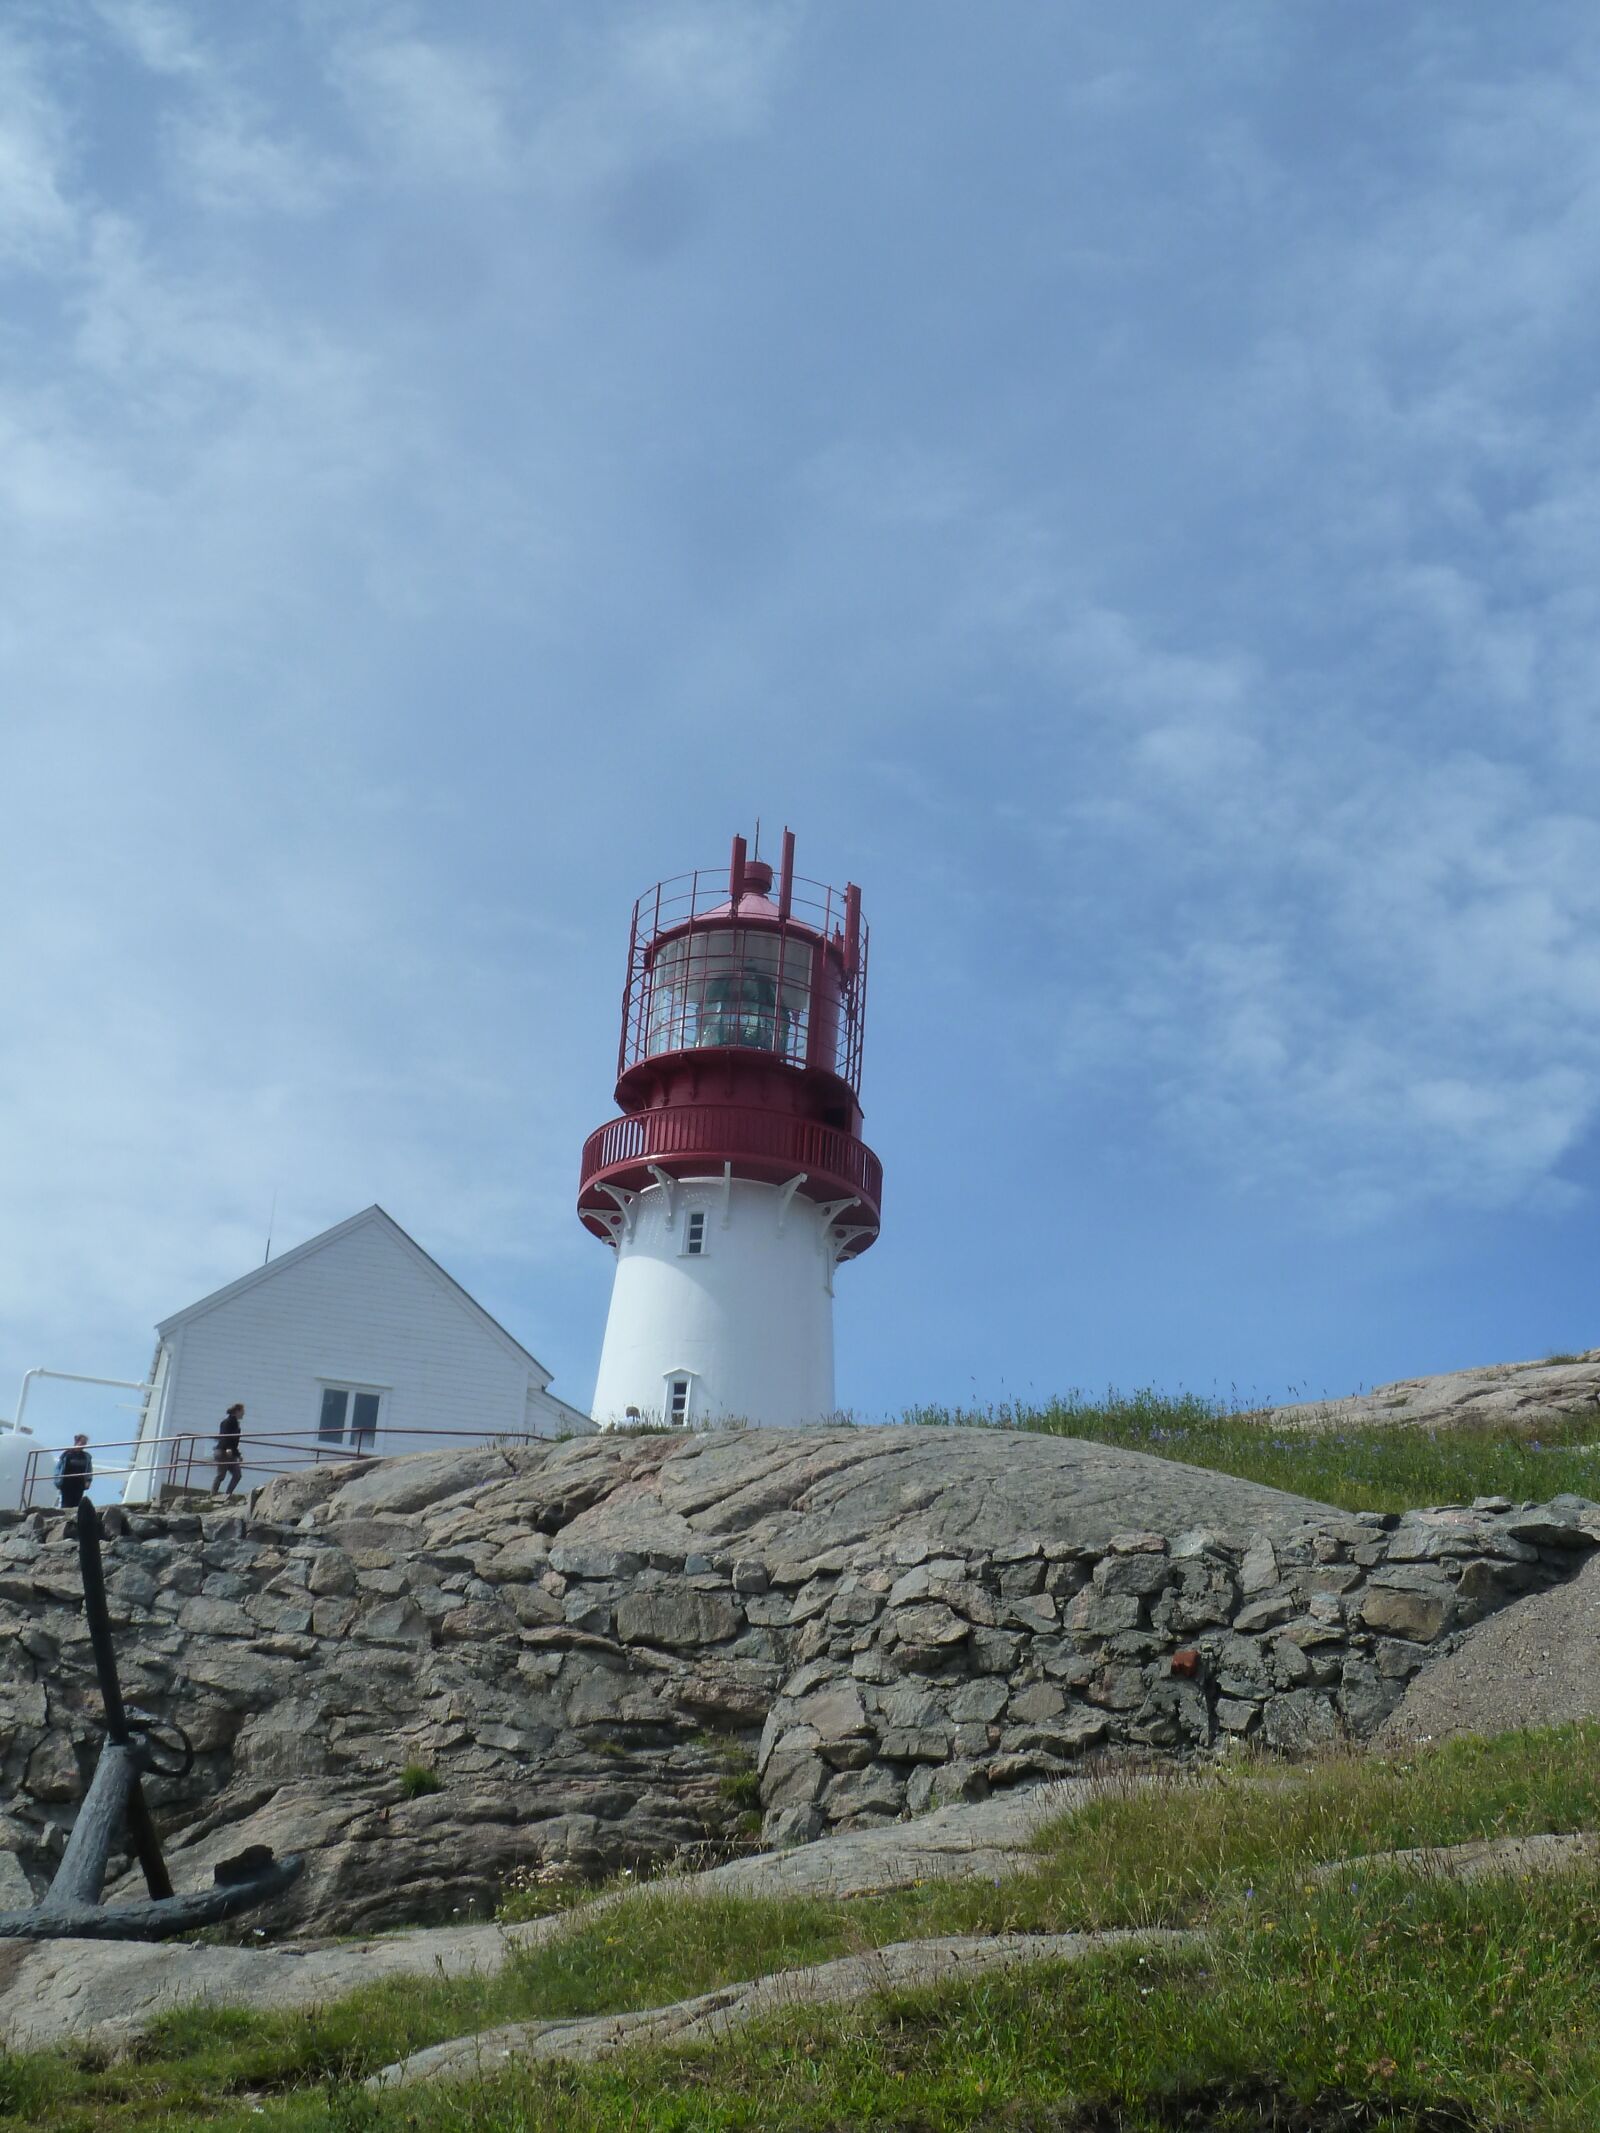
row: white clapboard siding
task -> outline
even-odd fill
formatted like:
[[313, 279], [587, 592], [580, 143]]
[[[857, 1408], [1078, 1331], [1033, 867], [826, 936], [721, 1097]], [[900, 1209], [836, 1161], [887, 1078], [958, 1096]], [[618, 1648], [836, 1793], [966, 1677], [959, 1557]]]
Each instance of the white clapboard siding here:
[[592, 1425], [549, 1392], [546, 1370], [466, 1294], [381, 1208], [372, 1207], [161, 1323], [156, 1388], [148, 1407], [140, 1466], [166, 1465], [153, 1456], [157, 1439], [167, 1445], [188, 1433], [211, 1437], [227, 1406], [243, 1401], [246, 1457], [252, 1439], [316, 1431], [326, 1384], [378, 1389], [384, 1394], [375, 1451], [405, 1451], [458, 1441], [451, 1433], [469, 1432], [478, 1437], [569, 1434]]

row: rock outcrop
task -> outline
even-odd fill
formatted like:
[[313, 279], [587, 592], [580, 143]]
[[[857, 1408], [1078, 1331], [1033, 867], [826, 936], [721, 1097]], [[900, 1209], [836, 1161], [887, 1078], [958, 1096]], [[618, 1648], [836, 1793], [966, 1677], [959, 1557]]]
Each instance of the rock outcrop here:
[[[1079, 1441], [980, 1430], [831, 1430], [624, 1438], [323, 1467], [269, 1485], [246, 1513], [108, 1515], [108, 1573], [129, 1702], [187, 1726], [198, 1754], [189, 1778], [153, 1788], [180, 1887], [250, 1841], [308, 1853], [304, 1881], [253, 1928], [358, 1931], [486, 1911], [515, 1873], [577, 1876], [722, 1853], [753, 1835], [758, 1798], [769, 1840], [802, 1839], [1064, 1775], [1091, 1749], [1149, 1756], [1198, 1755], [1249, 1737], [1288, 1753], [1377, 1729], [1423, 1663], [1504, 1602], [1565, 1580], [1600, 1538], [1600, 1511], [1579, 1499], [1386, 1516], [1346, 1514], [1246, 1482]], [[88, 1776], [98, 1726], [73, 1547], [59, 1514], [33, 1513], [0, 1531], [0, 1775], [9, 1798], [0, 1844], [40, 1886]]]
[[1576, 1578], [1478, 1624], [1418, 1674], [1380, 1731], [1380, 1740], [1391, 1745], [1440, 1740], [1468, 1734], [1487, 1736], [1520, 1727], [1542, 1727], [1600, 1718], [1600, 1558], [1590, 1558]]
[[1600, 1348], [1581, 1353], [1524, 1362], [1483, 1366], [1385, 1384], [1359, 1395], [1286, 1405], [1262, 1412], [1261, 1420], [1275, 1428], [1314, 1430], [1404, 1427], [1435, 1429], [1509, 1427], [1533, 1435], [1542, 1423], [1592, 1413], [1600, 1435]]
[[1048, 1823], [1078, 1811], [1097, 1794], [1093, 1784], [1073, 1781], [995, 1797], [781, 1851], [755, 1854], [663, 1881], [627, 1880], [558, 1912], [521, 1924], [436, 1927], [337, 1941], [248, 1942], [231, 1948], [180, 1940], [161, 1943], [58, 1941], [0, 1943], [0, 2051], [37, 2051], [72, 2042], [119, 2051], [175, 2007], [226, 2005], [278, 2011], [308, 2009], [390, 1978], [450, 1979], [494, 1974], [517, 1956], [669, 1889], [675, 1899], [808, 1896], [838, 1900], [941, 1880], [999, 1880], [1034, 1866], [1036, 1836]]

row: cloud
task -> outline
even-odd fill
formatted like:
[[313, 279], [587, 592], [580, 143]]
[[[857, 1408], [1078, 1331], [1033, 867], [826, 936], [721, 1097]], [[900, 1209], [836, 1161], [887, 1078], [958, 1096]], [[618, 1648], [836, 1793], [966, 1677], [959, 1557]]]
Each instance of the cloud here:
[[662, 0], [596, 12], [589, 34], [574, 44], [569, 73], [555, 94], [539, 99], [527, 133], [527, 169], [557, 198], [599, 191], [607, 205], [670, 172], [681, 187], [681, 160], [712, 144], [748, 139], [770, 125], [782, 85], [792, 65], [804, 10], [792, 0], [753, 6], [749, 0]]
[[747, 0], [671, 0], [632, 11], [618, 26], [613, 44], [619, 97], [651, 115], [657, 123], [701, 134], [743, 134], [760, 125], [768, 114], [775, 86], [789, 53], [801, 13], [794, 4], [751, 6]]
[[[544, 1354], [553, 1330], [582, 1368], [605, 1282], [567, 1207], [575, 1146], [600, 1115], [625, 904], [644, 881], [697, 859], [757, 804], [864, 874], [875, 922], [874, 1129], [904, 1138], [908, 1192], [1017, 1186], [1022, 1145], [992, 1088], [1048, 1110], [1023, 1183], [1066, 1204], [1097, 1160], [1122, 1172], [1086, 1222], [1198, 1199], [1235, 1238], [1534, 1209], [1571, 1199], [1600, 1107], [1599, 704], [1600, 421], [1588, 386], [1597, 186], [1594, 38], [1575, 32], [1536, 64], [1499, 25], [1206, 24], [1174, 8], [1156, 26], [1049, 10], [1006, 27], [935, 9], [912, 50], [880, 12], [669, 0], [571, 12], [380, 5], [256, 12], [108, 3], [93, 44], [41, 5], [0, 44], [0, 206], [18, 293], [0, 329], [0, 751], [15, 810], [3, 853], [11, 960], [0, 1089], [15, 1127], [0, 1154], [0, 1288], [24, 1359], [142, 1364], [149, 1322], [254, 1260], [274, 1188], [284, 1242], [379, 1198], [463, 1273], [526, 1289], [513, 1323]], [[929, 1342], [927, 1256], [904, 1244], [904, 1326], [885, 1375]]]
[[164, 4], [164, 0], [91, 0], [93, 12], [148, 71], [159, 76], [182, 78], [207, 73], [211, 61], [204, 46], [195, 33], [191, 19], [177, 6]]
[[304, 140], [277, 130], [235, 98], [207, 110], [175, 117], [167, 134], [179, 184], [190, 198], [213, 212], [310, 215], [329, 205], [346, 173], [332, 157], [313, 151]]
[[68, 198], [69, 128], [65, 110], [45, 84], [38, 54], [18, 37], [0, 32], [0, 265], [42, 270], [69, 250], [76, 230], [76, 213]]
[[516, 69], [509, 73], [487, 53], [414, 35], [382, 34], [343, 37], [331, 56], [331, 76], [359, 126], [384, 155], [391, 169], [437, 180], [494, 187], [509, 183], [517, 173], [518, 161], [511, 94]]

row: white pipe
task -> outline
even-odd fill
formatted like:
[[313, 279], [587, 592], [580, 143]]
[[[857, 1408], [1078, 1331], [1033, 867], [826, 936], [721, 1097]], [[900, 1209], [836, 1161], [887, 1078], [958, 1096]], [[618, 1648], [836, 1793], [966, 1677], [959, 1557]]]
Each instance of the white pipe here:
[[143, 1381], [129, 1381], [71, 1373], [37, 1367], [24, 1371], [12, 1428], [20, 1430], [27, 1398], [34, 1379], [47, 1377], [53, 1379], [148, 1392], [151, 1386]]

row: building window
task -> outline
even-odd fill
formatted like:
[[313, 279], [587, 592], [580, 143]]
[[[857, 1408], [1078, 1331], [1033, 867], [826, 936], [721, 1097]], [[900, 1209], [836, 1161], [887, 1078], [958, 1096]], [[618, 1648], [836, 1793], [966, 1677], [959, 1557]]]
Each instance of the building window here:
[[683, 1249], [685, 1256], [703, 1256], [705, 1249], [706, 1217], [704, 1210], [693, 1210], [687, 1214]]
[[328, 1385], [323, 1388], [317, 1432], [319, 1443], [326, 1445], [347, 1445], [358, 1455], [371, 1451], [377, 1431], [382, 1398], [381, 1392], [353, 1387]]
[[690, 1379], [686, 1376], [677, 1376], [668, 1381], [668, 1421], [675, 1426], [684, 1426], [687, 1422], [689, 1413]]

